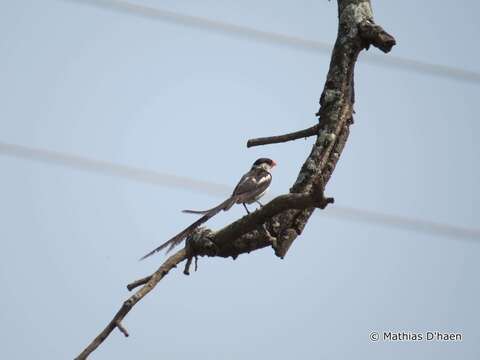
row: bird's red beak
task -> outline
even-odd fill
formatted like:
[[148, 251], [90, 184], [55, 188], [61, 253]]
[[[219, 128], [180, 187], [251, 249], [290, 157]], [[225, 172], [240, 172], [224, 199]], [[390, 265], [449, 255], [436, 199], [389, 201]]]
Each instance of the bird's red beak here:
[[277, 164], [273, 159], [272, 162], [272, 167], [276, 166]]

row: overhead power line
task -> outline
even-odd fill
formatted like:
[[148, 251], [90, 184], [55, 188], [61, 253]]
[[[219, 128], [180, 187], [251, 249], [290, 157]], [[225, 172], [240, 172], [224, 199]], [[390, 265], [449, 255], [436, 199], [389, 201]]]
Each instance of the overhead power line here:
[[[332, 51], [332, 45], [326, 42], [316, 41], [285, 34], [260, 30], [253, 28], [197, 16], [187, 15], [182, 13], [161, 9], [124, 0], [63, 0], [97, 7], [129, 14], [151, 19], [223, 33], [227, 35], [233, 35], [267, 43], [286, 46], [296, 49], [328, 54]], [[425, 62], [391, 55], [386, 56], [368, 52], [361, 59], [374, 64], [420, 73], [472, 83], [480, 85], [480, 73], [459, 68]]]
[[222, 196], [232, 190], [228, 187], [223, 185], [170, 174], [153, 171], [135, 167], [117, 164], [110, 162], [99, 160], [48, 150], [0, 142], [0, 154], [20, 158], [52, 164], [66, 166], [72, 168], [123, 178], [143, 183], [154, 185], [186, 189], [201, 192], [213, 196]]
[[[223, 197], [231, 192], [231, 188], [221, 184], [165, 173], [88, 158], [45, 149], [36, 148], [0, 142], [0, 154], [17, 158], [26, 159], [50, 164], [66, 166], [72, 168], [127, 179], [134, 181], [153, 185], [184, 189], [205, 193], [217, 197]], [[380, 212], [352, 208], [335, 205], [326, 209], [322, 214], [339, 218], [345, 220], [353, 220], [420, 232], [432, 235], [455, 238], [480, 240], [480, 229], [462, 227], [401, 216], [387, 214]]]

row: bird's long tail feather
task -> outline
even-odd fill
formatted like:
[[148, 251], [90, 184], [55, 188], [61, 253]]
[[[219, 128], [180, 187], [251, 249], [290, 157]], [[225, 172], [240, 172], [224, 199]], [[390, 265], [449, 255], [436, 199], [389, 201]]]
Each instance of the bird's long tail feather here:
[[214, 208], [206, 210], [192, 210], [186, 209], [182, 210], [183, 213], [196, 214], [205, 214], [212, 210], [216, 209]]
[[185, 238], [192, 234], [195, 229], [207, 221], [214, 216], [219, 212], [225, 209], [229, 209], [235, 202], [236, 198], [232, 197], [225, 201], [214, 208], [211, 209], [200, 218], [176, 235], [161, 245], [145, 255], [138, 260], [142, 260], [168, 247], [167, 253], [173, 249], [177, 245]]
[[233, 196], [225, 201], [218, 205], [210, 209], [204, 210], [191, 210], [187, 209], [181, 211], [184, 213], [195, 214], [206, 214], [219, 208], [222, 210], [228, 210], [234, 203]]

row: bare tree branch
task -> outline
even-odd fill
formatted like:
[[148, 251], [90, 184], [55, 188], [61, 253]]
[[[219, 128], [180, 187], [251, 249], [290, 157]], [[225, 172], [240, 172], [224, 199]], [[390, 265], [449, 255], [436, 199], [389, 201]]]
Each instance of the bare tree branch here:
[[128, 336], [128, 331], [120, 324], [123, 319], [133, 307], [137, 303], [151, 291], [164, 277], [169, 271], [187, 258], [187, 253], [185, 249], [181, 249], [176, 253], [168, 258], [150, 278], [141, 289], [140, 289], [126, 300], [110, 322], [106, 327], [75, 359], [80, 360], [86, 359], [110, 334], [117, 327], [126, 336]]
[[313, 127], [293, 133], [284, 135], [249, 140], [247, 147], [289, 141], [316, 134], [317, 138], [289, 193], [277, 197], [260, 209], [228, 225], [216, 232], [203, 227], [195, 230], [187, 239], [185, 248], [168, 258], [155, 273], [128, 285], [129, 290], [142, 286], [137, 292], [124, 302], [121, 308], [107, 326], [76, 359], [84, 359], [102, 343], [117, 326], [127, 337], [128, 333], [121, 322], [134, 305], [151, 291], [170, 270], [182, 261], [187, 260], [184, 273], [188, 275], [192, 259], [202, 256], [236, 257], [241, 254], [250, 252], [271, 245], [277, 256], [283, 258], [293, 242], [302, 232], [315, 208], [324, 209], [334, 198], [324, 198], [324, 189], [334, 170], [349, 136], [349, 128], [353, 121], [354, 89], [354, 67], [360, 52], [372, 45], [387, 53], [395, 43], [394, 38], [373, 22], [370, 0], [338, 0], [339, 24], [337, 38], [333, 51], [326, 82], [320, 100], [319, 123]]
[[359, 29], [360, 35], [366, 43], [366, 49], [368, 50], [370, 44], [378, 48], [383, 52], [388, 53], [396, 43], [395, 39], [389, 34], [380, 26], [375, 24], [369, 20], [364, 20], [359, 25]]
[[127, 289], [130, 291], [131, 291], [137, 287], [138, 287], [145, 284], [150, 280], [152, 276], [150, 275], [148, 276], [143, 278], [135, 281], [127, 285]]
[[116, 321], [115, 324], [118, 329], [123, 333], [125, 337], [129, 337], [129, 334], [125, 327], [122, 325], [120, 321]]
[[318, 124], [309, 128], [295, 132], [277, 136], [257, 138], [248, 140], [247, 145], [248, 148], [251, 147], [262, 145], [280, 143], [286, 142], [317, 135], [319, 128]]

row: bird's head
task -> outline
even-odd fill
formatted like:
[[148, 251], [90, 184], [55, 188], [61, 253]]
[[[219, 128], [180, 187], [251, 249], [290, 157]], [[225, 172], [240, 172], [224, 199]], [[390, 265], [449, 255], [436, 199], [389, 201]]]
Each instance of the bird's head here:
[[259, 158], [253, 163], [252, 168], [261, 168], [267, 171], [270, 171], [275, 165], [276, 167], [276, 163], [274, 160], [267, 158]]

